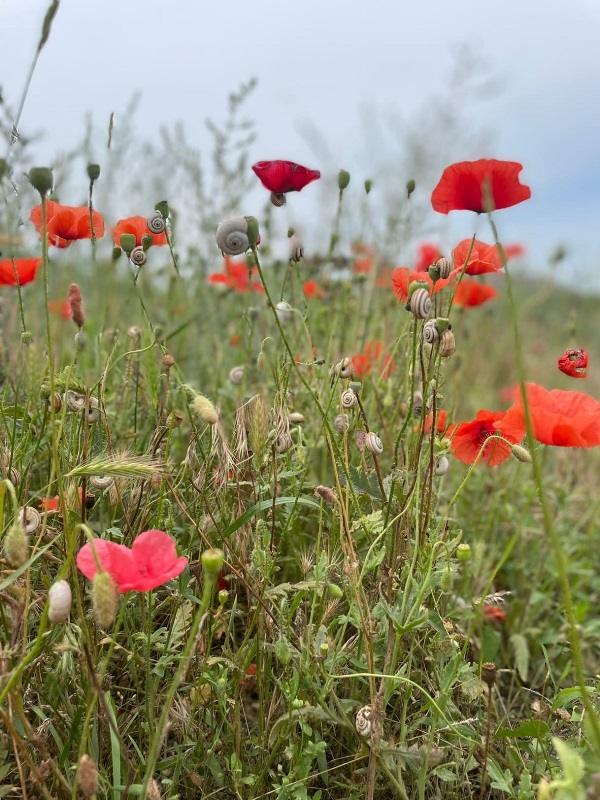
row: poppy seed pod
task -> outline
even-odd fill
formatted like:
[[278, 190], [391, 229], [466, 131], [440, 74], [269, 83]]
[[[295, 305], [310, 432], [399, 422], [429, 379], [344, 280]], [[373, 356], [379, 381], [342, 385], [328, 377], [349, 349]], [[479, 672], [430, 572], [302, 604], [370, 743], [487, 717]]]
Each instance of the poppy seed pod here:
[[99, 178], [100, 174], [100, 165], [93, 163], [89, 163], [87, 166], [87, 175], [91, 182], [95, 181]]
[[52, 191], [53, 185], [53, 173], [51, 169], [43, 167], [34, 167], [29, 170], [27, 177], [30, 183], [39, 193], [42, 197], [46, 197]]
[[48, 592], [49, 605], [48, 616], [48, 620], [53, 623], [64, 622], [68, 619], [70, 613], [72, 598], [71, 588], [66, 580], [61, 580], [54, 583], [50, 588]]
[[257, 218], [250, 217], [236, 217], [225, 220], [218, 225], [216, 232], [216, 238], [217, 244], [221, 251], [225, 255], [241, 255], [253, 247], [260, 243], [260, 238]]
[[201, 555], [201, 562], [204, 570], [207, 574], [216, 578], [223, 567], [224, 561], [224, 552], [216, 548], [211, 548], [204, 551]]
[[149, 231], [153, 234], [160, 234], [164, 232], [166, 228], [166, 223], [160, 210], [156, 210], [152, 216], [147, 219], [147, 226]]
[[364, 181], [364, 185], [365, 193], [368, 195], [370, 193], [372, 186], [372, 180], [368, 179]]
[[348, 171], [341, 169], [338, 174], [338, 187], [342, 193], [348, 186], [350, 181], [350, 174]]

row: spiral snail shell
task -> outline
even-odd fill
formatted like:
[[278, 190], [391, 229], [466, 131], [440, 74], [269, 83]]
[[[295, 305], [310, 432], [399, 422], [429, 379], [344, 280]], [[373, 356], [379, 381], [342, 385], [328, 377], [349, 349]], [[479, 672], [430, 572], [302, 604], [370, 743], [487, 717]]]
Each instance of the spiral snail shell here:
[[270, 196], [271, 203], [275, 206], [279, 207], [283, 206], [286, 202], [286, 198], [285, 193], [281, 192], [272, 192]]
[[431, 299], [427, 290], [423, 288], [420, 288], [415, 290], [411, 296], [407, 306], [416, 319], [425, 319], [429, 313], [431, 308]]
[[423, 395], [421, 391], [415, 391], [413, 394], [413, 416], [420, 417], [422, 413], [423, 403]]
[[160, 234], [164, 232], [166, 228], [166, 223], [160, 211], [156, 210], [152, 216], [147, 219], [147, 226], [149, 231], [154, 234]]
[[439, 351], [440, 355], [445, 358], [451, 356], [455, 352], [456, 346], [454, 334], [452, 330], [446, 329], [442, 334], [440, 338]]
[[244, 366], [235, 366], [230, 370], [229, 375], [229, 379], [232, 384], [238, 385], [242, 382], [244, 374]]
[[277, 438], [276, 444], [276, 448], [277, 452], [281, 454], [287, 452], [291, 448], [293, 443], [291, 437], [289, 433], [284, 433]]
[[346, 409], [350, 409], [356, 406], [358, 402], [358, 398], [354, 391], [350, 388], [341, 393], [340, 402], [342, 408]]
[[380, 455], [383, 451], [383, 445], [382, 441], [376, 434], [372, 432], [368, 432], [365, 436], [364, 443], [365, 448], [375, 455]]
[[258, 230], [258, 221], [253, 217], [235, 217], [222, 221], [217, 228], [216, 233], [216, 238], [217, 244], [223, 254], [230, 255], [241, 255], [260, 242], [260, 238]]
[[47, 402], [46, 400], [49, 411], [53, 407], [55, 412], [57, 413], [61, 410], [63, 402], [63, 398], [59, 392], [55, 392], [53, 396], [48, 397]]
[[37, 531], [41, 524], [41, 516], [38, 510], [29, 506], [25, 506], [19, 511], [18, 521], [27, 535], [31, 534]]
[[297, 424], [304, 422], [305, 418], [303, 414], [299, 412], [294, 411], [289, 414], [289, 419], [290, 423]]
[[85, 396], [69, 389], [64, 397], [64, 401], [68, 411], [75, 413], [81, 412], [85, 407]]
[[451, 263], [446, 257], [442, 257], [436, 261], [435, 264], [439, 271], [440, 278], [445, 279], [450, 276], [451, 268]]
[[277, 315], [281, 324], [286, 326], [291, 321], [292, 317], [292, 310], [290, 305], [285, 301], [280, 301], [275, 306]]
[[358, 710], [356, 714], [355, 725], [358, 734], [366, 738], [371, 736], [373, 723], [373, 707], [370, 705], [365, 705]]
[[135, 246], [131, 252], [129, 257], [132, 264], [139, 267], [143, 266], [147, 260], [147, 255], [142, 246]]
[[439, 338], [439, 332], [436, 321], [435, 319], [430, 319], [425, 322], [422, 329], [421, 334], [422, 339], [425, 343], [432, 344]]
[[345, 357], [339, 362], [331, 367], [330, 376], [333, 382], [337, 377], [344, 379], [352, 377], [353, 371], [352, 359]]
[[349, 416], [344, 413], [336, 415], [334, 422], [334, 426], [337, 432], [341, 434], [348, 429], [349, 425]]
[[441, 476], [445, 475], [448, 471], [450, 465], [449, 460], [446, 456], [441, 456], [437, 461], [434, 468], [434, 474], [437, 476]]
[[48, 616], [48, 620], [53, 623], [64, 622], [68, 619], [70, 613], [72, 598], [71, 588], [66, 580], [61, 580], [53, 583], [48, 592], [49, 605]]
[[104, 490], [108, 488], [113, 485], [114, 481], [113, 477], [109, 475], [102, 476], [94, 476], [90, 477], [90, 485], [95, 488], [99, 490]]
[[90, 424], [97, 422], [100, 416], [99, 406], [98, 401], [95, 397], [89, 397], [89, 405], [87, 411], [87, 422]]

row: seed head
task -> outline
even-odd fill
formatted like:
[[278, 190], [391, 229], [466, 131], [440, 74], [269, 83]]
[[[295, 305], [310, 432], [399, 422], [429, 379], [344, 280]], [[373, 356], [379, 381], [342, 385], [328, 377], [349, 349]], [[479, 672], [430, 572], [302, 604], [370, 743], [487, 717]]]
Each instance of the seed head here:
[[79, 762], [77, 775], [79, 788], [86, 798], [93, 798], [98, 792], [98, 779], [96, 765], [90, 756], [83, 754]]
[[118, 605], [118, 597], [116, 587], [111, 577], [108, 573], [98, 570], [92, 582], [92, 603], [95, 617], [97, 622], [100, 627], [105, 629], [111, 626], [115, 619]]

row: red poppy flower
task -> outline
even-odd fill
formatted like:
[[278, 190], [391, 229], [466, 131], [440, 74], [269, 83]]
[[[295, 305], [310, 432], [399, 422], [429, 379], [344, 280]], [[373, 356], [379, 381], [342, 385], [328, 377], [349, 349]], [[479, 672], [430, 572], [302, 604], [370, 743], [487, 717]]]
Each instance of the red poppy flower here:
[[[67, 247], [75, 240], [92, 238], [92, 231], [90, 223], [90, 213], [88, 207], [68, 207], [52, 201], [47, 201], [47, 227], [49, 244], [61, 248]], [[104, 220], [99, 212], [92, 211], [95, 238], [101, 238], [104, 234]], [[42, 221], [41, 204], [31, 209], [30, 220], [42, 235]]]
[[458, 460], [464, 463], [474, 463], [482, 447], [483, 451], [481, 457], [491, 466], [495, 466], [506, 460], [511, 454], [511, 449], [509, 445], [498, 439], [492, 439], [486, 444], [488, 438], [496, 434], [500, 434], [511, 443], [516, 444], [522, 440], [525, 434], [525, 426], [522, 419], [515, 417], [508, 418], [508, 413], [479, 410], [474, 421], [451, 425], [448, 429], [446, 436], [451, 437], [451, 451]]
[[498, 292], [494, 287], [487, 284], [481, 284], [476, 281], [463, 278], [457, 288], [453, 300], [453, 304], [458, 307], [467, 308], [479, 306], [487, 302], [497, 296]]
[[506, 614], [503, 609], [497, 606], [493, 605], [483, 605], [483, 614], [485, 619], [489, 621], [504, 623], [507, 618]]
[[[438, 411], [436, 419], [436, 430], [438, 434], [443, 434], [446, 428], [447, 412], [443, 409]], [[426, 415], [423, 426], [423, 432], [426, 434], [430, 434], [433, 426], [433, 415], [430, 413]], [[417, 429], [418, 425], [414, 428]]]
[[166, 233], [155, 234], [149, 230], [146, 218], [141, 216], [133, 216], [118, 221], [113, 231], [113, 239], [116, 247], [120, 247], [120, 238], [122, 234], [131, 234], [135, 236], [136, 240], [136, 246], [142, 246], [142, 236], [150, 234], [153, 238], [153, 246], [167, 245]]
[[483, 274], [497, 272], [503, 268], [503, 264], [498, 247], [495, 245], [490, 245], [476, 240], [472, 246], [472, 239], [467, 239], [460, 242], [453, 251], [453, 261], [454, 267], [453, 274], [460, 274], [468, 257], [468, 263], [464, 273], [472, 276]]
[[304, 293], [307, 298], [312, 298], [321, 299], [325, 296], [322, 288], [318, 285], [316, 281], [312, 280], [307, 280], [303, 286]]
[[[530, 383], [526, 385], [528, 405], [535, 439], [543, 444], [565, 447], [581, 447], [585, 448], [600, 446], [600, 403], [590, 396], [580, 392], [559, 390], [548, 390], [536, 384]], [[505, 414], [508, 419], [524, 426], [524, 413], [521, 399]]]
[[0, 285], [13, 286], [17, 286], [17, 277], [20, 287], [34, 281], [37, 270], [41, 263], [41, 259], [14, 259], [14, 266], [13, 259], [0, 260]]
[[583, 349], [569, 349], [562, 355], [558, 361], [559, 370], [570, 377], [579, 378], [583, 378], [587, 377], [586, 371], [588, 364], [588, 357], [587, 352]]
[[[150, 530], [142, 533], [134, 541], [131, 549], [123, 545], [100, 539], [94, 539], [96, 554], [103, 570], [111, 576], [120, 593], [131, 591], [148, 591], [160, 586], [180, 574], [189, 562], [186, 557], [177, 557], [175, 542], [168, 534], [159, 530]], [[91, 544], [87, 543], [77, 554], [77, 567], [91, 581], [98, 571]]]
[[432, 264], [433, 264], [443, 255], [436, 245], [429, 243], [421, 243], [418, 248], [418, 254], [416, 262], [414, 266], [414, 271], [419, 272], [426, 272]]
[[417, 272], [405, 267], [398, 267], [393, 271], [392, 280], [394, 290], [400, 301], [404, 303], [408, 302], [408, 292], [410, 284], [416, 281], [427, 283], [432, 293], [438, 292], [449, 284], [450, 278], [437, 280], [435, 286], [427, 272]]
[[321, 174], [319, 170], [312, 170], [290, 161], [282, 160], [261, 161], [253, 165], [252, 169], [260, 180], [263, 186], [271, 192], [277, 194], [284, 194], [291, 191], [300, 191], [309, 183], [320, 178]]
[[[228, 256], [224, 255], [225, 271], [221, 273], [213, 273], [208, 278], [209, 283], [223, 285], [237, 292], [244, 293], [250, 290], [264, 292], [262, 284], [258, 281], [252, 281], [249, 275], [248, 267], [246, 261], [234, 261]], [[252, 275], [257, 274], [258, 270], [255, 267], [252, 271]]]
[[69, 300], [65, 299], [63, 300], [53, 299], [48, 302], [48, 308], [51, 313], [64, 319], [71, 319], [71, 308]]
[[524, 245], [517, 243], [511, 244], [504, 245], [503, 249], [507, 259], [518, 258], [524, 255], [526, 251]]
[[379, 340], [373, 340], [366, 343], [362, 353], [352, 357], [352, 362], [354, 375], [358, 377], [364, 377], [373, 370], [377, 370], [380, 378], [386, 380], [388, 379], [395, 367], [394, 361], [389, 355], [384, 353], [385, 347], [384, 343]]
[[235, 332], [231, 337], [229, 343], [232, 346], [239, 346], [241, 342], [241, 336], [239, 332]]
[[[481, 159], [473, 162], [466, 161], [453, 164], [445, 169], [440, 180], [432, 193], [431, 202], [434, 210], [446, 214], [453, 210], [468, 210], [480, 213], [510, 207], [530, 198], [531, 192], [529, 187], [519, 182], [519, 174], [523, 168], [520, 163], [490, 159]], [[491, 200], [491, 208], [486, 207]]]
[[[52, 498], [40, 498], [39, 507], [47, 513], [59, 512], [60, 508], [60, 498], [58, 494]], [[80, 486], [77, 492], [79, 505], [81, 505], [83, 497], [83, 491]], [[69, 500], [75, 502], [75, 495], [65, 494], [67, 504], [69, 504]], [[70, 308], [69, 310], [69, 318], [70, 316]]]

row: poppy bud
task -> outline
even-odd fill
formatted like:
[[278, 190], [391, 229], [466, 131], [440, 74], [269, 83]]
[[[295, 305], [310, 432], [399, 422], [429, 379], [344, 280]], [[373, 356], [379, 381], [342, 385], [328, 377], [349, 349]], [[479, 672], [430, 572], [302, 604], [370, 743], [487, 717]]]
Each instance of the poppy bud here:
[[115, 262], [120, 258], [122, 251], [121, 247], [115, 246], [112, 251], [112, 261]]
[[33, 339], [33, 334], [29, 331], [23, 331], [21, 335], [21, 340], [23, 345], [28, 346], [32, 343]]
[[461, 563], [467, 563], [471, 558], [471, 546], [467, 543], [460, 543], [457, 547], [456, 551], [456, 555], [458, 559]]
[[228, 601], [229, 597], [229, 593], [227, 589], [221, 589], [218, 593], [218, 600], [220, 605], [225, 605]]
[[0, 181], [5, 175], [9, 175], [11, 170], [5, 158], [0, 158]]
[[90, 756], [83, 754], [79, 762], [77, 776], [78, 784], [81, 791], [87, 798], [91, 798], [97, 795], [98, 791], [98, 781], [96, 765]]
[[150, 234], [144, 233], [141, 238], [141, 245], [144, 251], [146, 251], [153, 245], [154, 237]]
[[134, 234], [129, 234], [125, 233], [120, 235], [120, 244], [123, 251], [129, 256], [133, 250], [136, 246], [136, 238]]
[[204, 422], [211, 425], [215, 425], [218, 421], [219, 417], [216, 408], [208, 398], [202, 395], [197, 395], [193, 401], [193, 407], [195, 412], [202, 420]]
[[372, 182], [370, 179], [366, 179], [368, 180], [365, 180], [364, 185], [365, 193], [368, 195], [370, 193], [372, 186]]
[[295, 233], [294, 229], [290, 227], [288, 230], [287, 234], [288, 238], [292, 238], [293, 237]]
[[217, 577], [223, 567], [224, 561], [224, 553], [219, 549], [215, 548], [211, 548], [202, 552], [201, 557], [202, 566], [207, 575]]
[[96, 181], [100, 175], [100, 165], [93, 163], [89, 163], [87, 166], [87, 174], [89, 178], [92, 182]]
[[529, 451], [525, 448], [519, 445], [512, 445], [511, 448], [512, 455], [519, 461], [523, 463], [532, 463], [532, 457]]
[[27, 536], [21, 524], [15, 521], [11, 526], [4, 540], [4, 549], [8, 562], [15, 568], [20, 566], [27, 561], [29, 549], [29, 544]]
[[162, 215], [163, 219], [168, 219], [170, 212], [169, 206], [167, 200], [158, 202], [155, 206], [155, 210], [159, 212]]
[[440, 334], [444, 331], [451, 328], [451, 324], [447, 318], [437, 318], [435, 319], [437, 329]]
[[51, 169], [43, 167], [35, 167], [30, 169], [27, 177], [30, 183], [40, 194], [42, 198], [47, 196], [52, 191], [53, 185], [53, 173]]
[[285, 638], [280, 638], [276, 643], [274, 648], [275, 654], [280, 663], [284, 665], [288, 664], [291, 658], [291, 647], [289, 642]]
[[97, 622], [100, 627], [105, 629], [111, 626], [115, 619], [118, 603], [118, 599], [116, 587], [110, 575], [106, 572], [98, 571], [94, 577], [92, 583], [92, 603], [95, 617]]
[[410, 198], [416, 187], [416, 184], [414, 179], [409, 179], [406, 184], [407, 198]]
[[450, 592], [452, 588], [453, 580], [453, 576], [451, 570], [445, 570], [440, 577], [440, 587], [443, 593], [446, 594]]
[[343, 596], [343, 591], [340, 587], [333, 583], [327, 583], [327, 589], [330, 595], [335, 599], [341, 599]]
[[342, 193], [348, 186], [350, 181], [350, 173], [343, 169], [339, 171], [338, 178], [338, 187]]
[[82, 299], [80, 290], [77, 284], [73, 283], [69, 285], [68, 294], [68, 299], [72, 321], [80, 328], [84, 325], [85, 317], [82, 306]]

